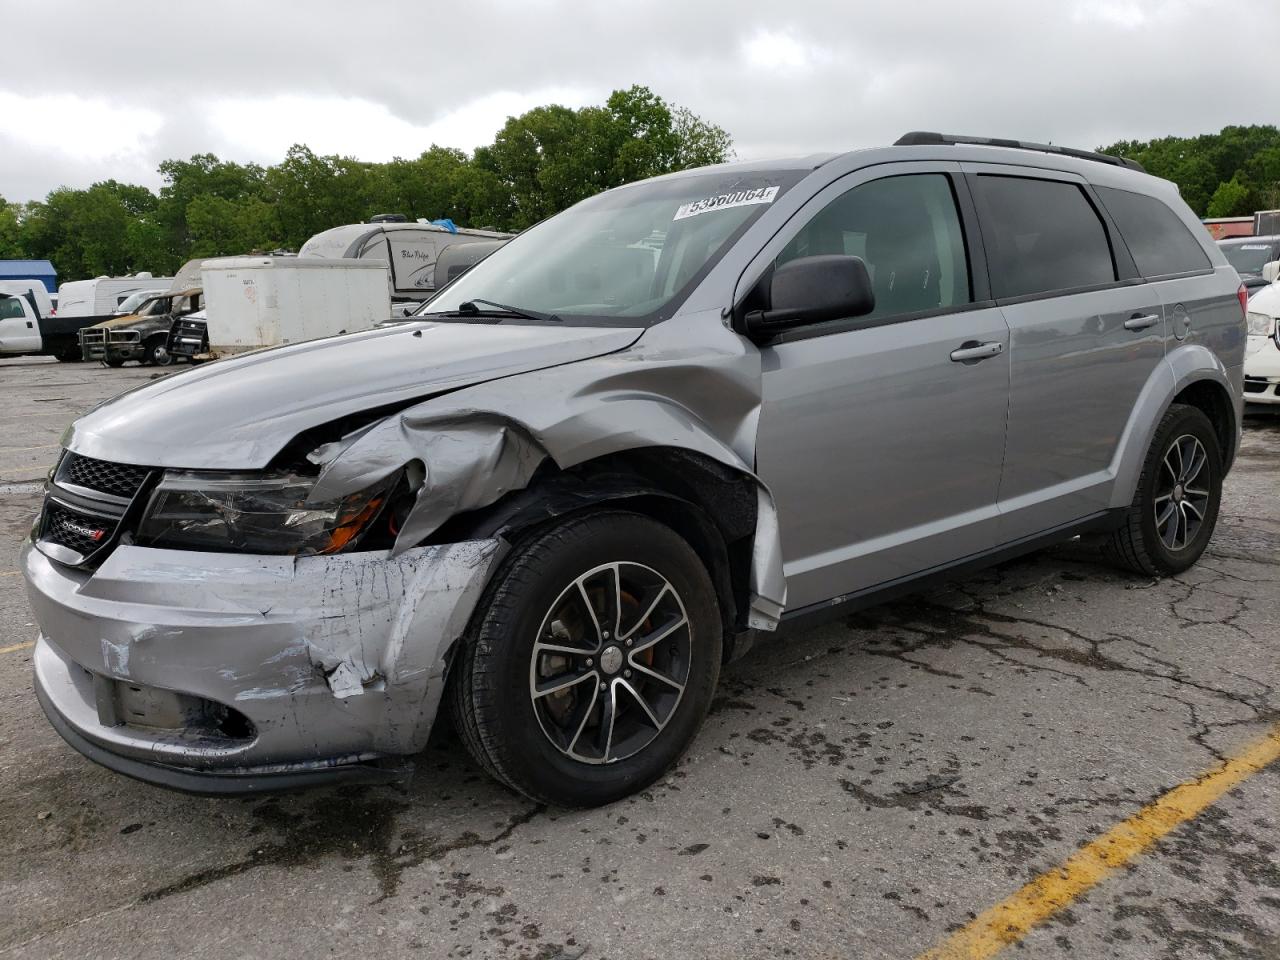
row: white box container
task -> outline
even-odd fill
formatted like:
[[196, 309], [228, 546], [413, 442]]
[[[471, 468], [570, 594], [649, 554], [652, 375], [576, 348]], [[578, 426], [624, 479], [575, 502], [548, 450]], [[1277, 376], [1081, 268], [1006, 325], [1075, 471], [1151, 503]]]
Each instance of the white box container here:
[[218, 356], [363, 330], [389, 319], [391, 310], [386, 265], [378, 261], [292, 257], [244, 257], [207, 260], [202, 269], [210, 353]]

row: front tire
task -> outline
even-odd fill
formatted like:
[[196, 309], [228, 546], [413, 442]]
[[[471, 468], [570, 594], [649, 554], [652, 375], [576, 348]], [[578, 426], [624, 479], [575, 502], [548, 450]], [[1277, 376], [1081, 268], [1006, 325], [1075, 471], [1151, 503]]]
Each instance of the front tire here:
[[1173, 575], [1185, 571], [1201, 557], [1213, 534], [1220, 505], [1223, 475], [1222, 458], [1217, 436], [1207, 416], [1198, 408], [1176, 403], [1169, 408], [1155, 431], [1133, 502], [1126, 512], [1125, 521], [1105, 546], [1106, 553], [1116, 564], [1146, 576]]
[[160, 366], [166, 366], [172, 363], [173, 359], [172, 355], [168, 352], [166, 338], [160, 335], [146, 342], [145, 347], [144, 364]]
[[723, 630], [713, 583], [695, 551], [670, 528], [636, 513], [609, 511], [576, 516], [554, 524], [519, 546], [494, 578], [464, 640], [451, 677], [451, 702], [455, 724], [471, 754], [491, 775], [534, 800], [567, 807], [595, 806], [612, 802], [652, 784], [678, 759], [704, 719], [718, 678]]

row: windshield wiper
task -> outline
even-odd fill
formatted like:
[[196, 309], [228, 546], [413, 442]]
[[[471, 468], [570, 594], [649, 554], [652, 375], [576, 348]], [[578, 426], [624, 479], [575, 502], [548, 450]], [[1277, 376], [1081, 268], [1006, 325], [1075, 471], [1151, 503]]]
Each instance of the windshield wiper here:
[[473, 298], [458, 305], [458, 313], [482, 313], [477, 304], [486, 304], [518, 317], [543, 322], [562, 322], [562, 318], [554, 314], [544, 313], [525, 308], [517, 307], [482, 298]]

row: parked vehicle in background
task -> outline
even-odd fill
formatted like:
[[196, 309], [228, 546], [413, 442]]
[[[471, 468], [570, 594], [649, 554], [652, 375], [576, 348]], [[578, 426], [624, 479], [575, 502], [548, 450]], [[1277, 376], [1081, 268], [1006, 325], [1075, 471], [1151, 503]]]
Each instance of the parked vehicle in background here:
[[1208, 546], [1240, 435], [1246, 299], [1239, 278], [1172, 185], [1114, 157], [1039, 145], [911, 133], [889, 148], [691, 170], [602, 192], [520, 234], [438, 293], [414, 322], [243, 356], [137, 388], [96, 408], [68, 428], [33, 538], [20, 557], [40, 635], [33, 654], [38, 698], [59, 734], [98, 762], [149, 782], [214, 793], [405, 775], [444, 703], [466, 748], [500, 781], [544, 803], [604, 804], [653, 784], [687, 747], [709, 709], [722, 664], [774, 634], [1089, 530], [1105, 532], [1111, 557], [1145, 577], [1186, 571]]
[[[434, 281], [434, 289], [438, 290], [464, 273], [478, 262], [507, 242], [505, 239], [472, 242], [452, 245], [441, 252], [436, 261]], [[423, 301], [406, 300], [392, 303], [391, 321], [398, 322], [414, 315], [422, 306]]]
[[1264, 211], [1256, 211], [1253, 216], [1254, 236], [1267, 236], [1280, 234], [1280, 210], [1268, 210]]
[[130, 315], [138, 311], [145, 301], [168, 292], [166, 287], [140, 290], [130, 295], [122, 301], [115, 312], [116, 316]]
[[[1255, 291], [1248, 302], [1248, 336], [1244, 366], [1244, 401], [1254, 404], [1280, 404], [1280, 286], [1274, 282]], [[1278, 269], [1273, 267], [1268, 273], [1275, 274]]]
[[1232, 238], [1254, 236], [1254, 217], [1222, 217], [1220, 218], [1207, 218], [1202, 221], [1210, 235], [1215, 241]]
[[83, 329], [79, 333], [82, 356], [85, 361], [98, 360], [108, 367], [119, 367], [131, 359], [145, 364], [163, 366], [173, 362], [168, 347], [171, 330], [174, 320], [200, 309], [202, 302], [202, 289], [197, 287], [148, 298], [135, 313], [113, 318]]
[[250, 257], [213, 259], [204, 262], [205, 320], [190, 316], [174, 324], [167, 347], [171, 355], [212, 359], [266, 347], [295, 343], [369, 328], [390, 318], [391, 307], [387, 287], [387, 267], [381, 260], [334, 260], [310, 257]]
[[1269, 263], [1280, 261], [1280, 234], [1218, 241], [1218, 245], [1230, 264], [1235, 268], [1246, 288], [1251, 293], [1264, 286], [1269, 282], [1263, 275], [1264, 268]]
[[75, 337], [80, 322], [74, 319], [64, 320], [55, 315], [53, 297], [40, 280], [0, 280], [0, 297], [4, 298], [0, 315], [0, 356], [29, 355], [52, 355], [63, 361], [73, 361], [81, 359]]
[[42, 353], [43, 340], [39, 328], [39, 317], [31, 301], [21, 294], [8, 293], [0, 289], [0, 356], [18, 356]]
[[125, 277], [104, 277], [63, 283], [58, 289], [59, 299], [59, 316], [67, 318], [91, 317], [90, 324], [115, 316], [118, 307], [134, 292], [149, 289], [169, 289], [174, 277], [154, 277], [149, 273], [142, 273]]
[[54, 316], [56, 311], [52, 296], [40, 280], [23, 279], [21, 280], [0, 280], [0, 293], [26, 297], [39, 316]]
[[49, 260], [5, 259], [0, 259], [0, 281], [38, 280], [50, 294], [57, 292], [57, 276], [55, 268]]
[[435, 267], [440, 254], [456, 245], [510, 239], [511, 234], [493, 231], [444, 226], [423, 222], [412, 223], [380, 221], [375, 223], [352, 224], [336, 227], [313, 236], [300, 248], [299, 257], [321, 257], [329, 259], [353, 259], [376, 260], [389, 266], [390, 297], [392, 302], [421, 302], [437, 288]]

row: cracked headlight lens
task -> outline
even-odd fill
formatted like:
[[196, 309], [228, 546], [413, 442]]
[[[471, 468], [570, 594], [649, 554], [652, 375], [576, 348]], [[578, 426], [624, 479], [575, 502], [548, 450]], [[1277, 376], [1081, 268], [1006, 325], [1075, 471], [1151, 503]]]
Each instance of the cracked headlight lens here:
[[267, 554], [311, 555], [335, 553], [354, 546], [381, 512], [396, 475], [369, 488], [332, 501], [320, 503], [306, 503], [316, 478], [288, 472], [242, 473], [212, 473], [169, 470], [157, 485], [138, 529], [136, 541], [149, 546]]
[[1276, 328], [1276, 319], [1268, 315], [1257, 312], [1251, 311], [1247, 313], [1248, 335], [1253, 336], [1272, 336]]

